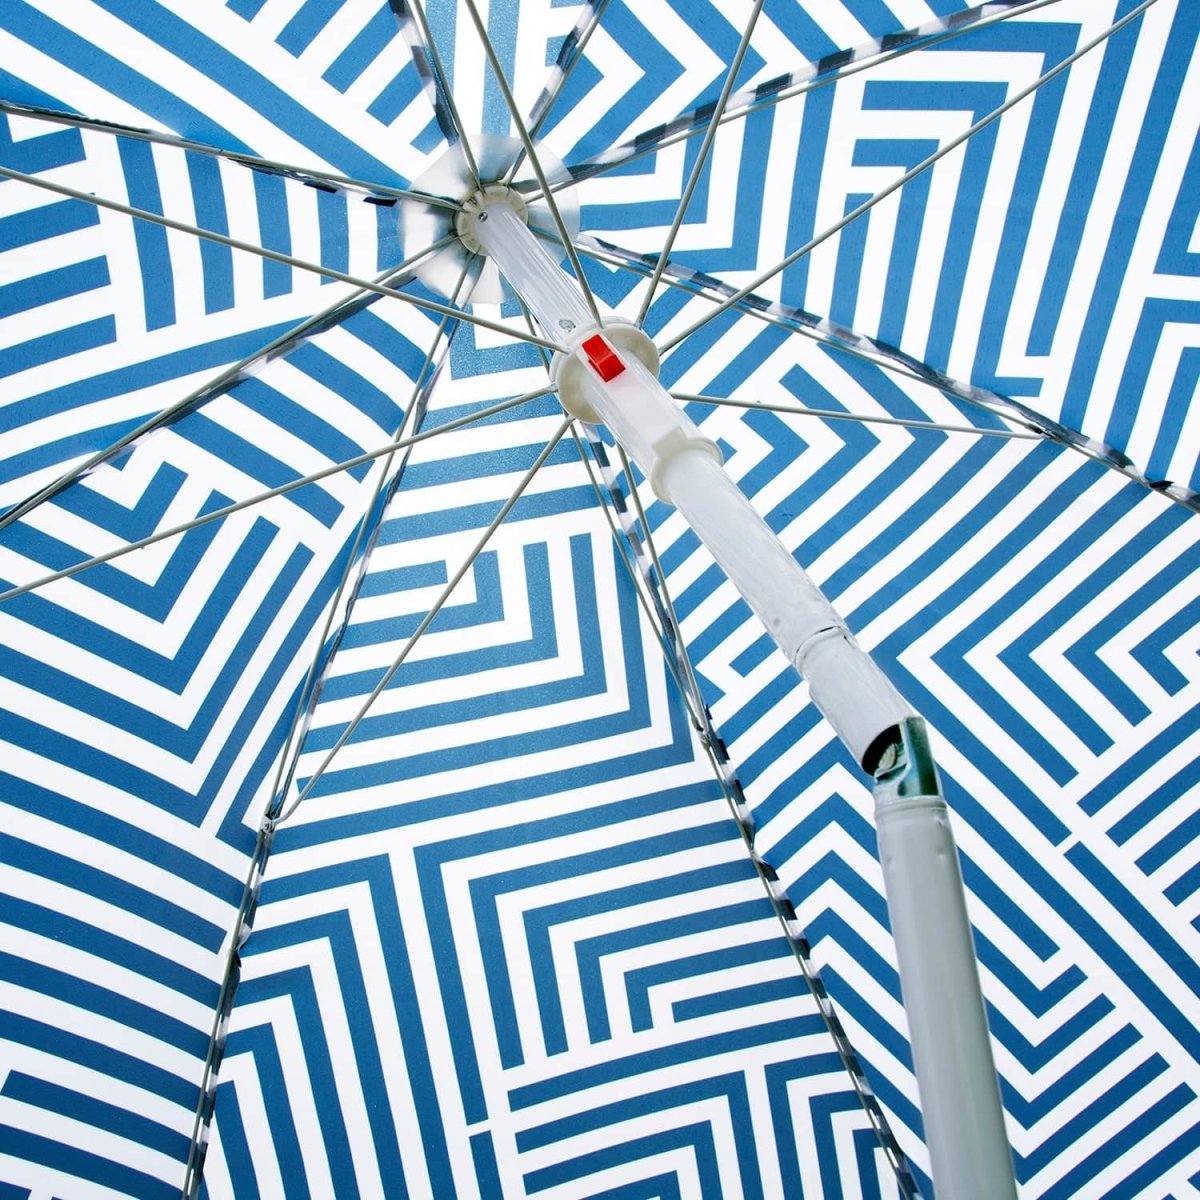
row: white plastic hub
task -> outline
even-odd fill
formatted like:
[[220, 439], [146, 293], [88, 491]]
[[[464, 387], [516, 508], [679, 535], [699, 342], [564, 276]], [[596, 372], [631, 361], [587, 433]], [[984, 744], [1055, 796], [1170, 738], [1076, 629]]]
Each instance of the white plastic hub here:
[[[498, 186], [504, 190], [496, 197], [518, 216], [520, 225], [549, 231], [556, 226], [544, 197], [527, 202], [523, 197], [541, 190], [519, 139], [490, 134], [468, 137], [474, 163], [473, 168], [460, 141], [452, 144], [413, 183], [413, 193], [396, 207], [404, 258], [416, 257], [426, 248], [452, 237], [453, 242], [431, 255], [422, 256], [413, 268], [426, 287], [449, 299], [461, 285], [465, 270], [470, 267], [476, 278], [470, 293], [472, 304], [500, 304], [515, 293], [498, 271], [495, 260], [484, 253], [479, 260], [458, 235], [457, 206], [473, 202], [478, 215], [481, 196]], [[571, 238], [579, 232], [579, 205], [575, 188], [566, 188], [557, 193], [557, 209]], [[571, 179], [566, 167], [547, 147], [536, 143], [536, 153], [543, 172], [551, 186]], [[454, 208], [425, 202], [420, 193], [453, 201]], [[467, 221], [468, 233], [475, 222]]]
[[486, 219], [486, 210], [499, 205], [510, 209], [523, 223], [528, 224], [528, 208], [523, 198], [517, 191], [502, 184], [491, 184], [482, 188], [464, 202], [461, 212], [456, 217], [456, 229], [463, 246], [473, 253], [487, 255], [487, 251], [477, 235], [476, 228], [478, 221]]

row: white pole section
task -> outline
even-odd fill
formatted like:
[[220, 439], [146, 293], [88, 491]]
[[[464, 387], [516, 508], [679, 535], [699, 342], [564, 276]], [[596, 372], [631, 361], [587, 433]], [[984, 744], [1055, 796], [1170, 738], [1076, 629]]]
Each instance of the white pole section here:
[[938, 1200], [1016, 1200], [1013, 1174], [954, 843], [920, 721], [866, 652], [862, 650], [832, 606], [724, 471], [720, 453], [657, 380], [657, 352], [641, 330], [612, 319], [599, 329], [580, 293], [518, 216], [520, 202], [485, 199], [463, 241], [469, 236], [487, 253], [533, 312], [547, 337], [570, 348], [556, 355], [551, 375], [566, 410], [592, 423], [603, 422], [645, 474], [658, 497], [678, 508], [796, 669], [809, 681], [811, 697], [860, 765], [877, 779], [875, 790], [880, 847]]
[[919, 718], [901, 723], [898, 741], [888, 749], [875, 777], [875, 814], [881, 862], [927, 1142], [938, 1200], [1016, 1200], [1014, 1177], [956, 845], [923, 723]]
[[513, 289], [530, 309], [550, 340], [565, 345], [576, 330], [595, 327], [595, 320], [574, 280], [565, 273], [529, 230], [524, 221], [508, 203], [496, 201], [486, 205], [474, 220], [474, 236], [489, 256], [493, 258]]
[[649, 339], [628, 325], [598, 330], [576, 287], [508, 204], [499, 201], [486, 206], [474, 224], [473, 235], [532, 311], [544, 331], [575, 349], [557, 362], [556, 382], [566, 408], [605, 424], [650, 480], [655, 492], [681, 512], [787, 656], [809, 682], [812, 698], [861, 765], [868, 762], [873, 743], [913, 712], [850, 633], [838, 614], [724, 471], [719, 450], [688, 417], [637, 355], [636, 342]]

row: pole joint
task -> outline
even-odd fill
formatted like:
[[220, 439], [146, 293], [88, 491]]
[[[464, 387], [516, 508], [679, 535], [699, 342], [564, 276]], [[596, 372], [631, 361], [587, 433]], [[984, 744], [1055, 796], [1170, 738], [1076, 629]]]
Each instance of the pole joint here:
[[918, 716], [910, 716], [881, 734], [867, 752], [865, 764], [874, 778], [873, 793], [877, 809], [917, 797], [942, 797], [941, 783], [932, 753], [926, 723]]

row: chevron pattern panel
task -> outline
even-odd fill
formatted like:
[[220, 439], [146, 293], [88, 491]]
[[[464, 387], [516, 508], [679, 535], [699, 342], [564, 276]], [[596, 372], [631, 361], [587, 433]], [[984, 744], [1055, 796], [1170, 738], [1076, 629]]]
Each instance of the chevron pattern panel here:
[[[341, 736], [562, 419], [546, 396], [30, 593], [0, 600], [3, 856], [0, 1186], [16, 1196], [178, 1195], [198, 1104], [207, 1196], [932, 1196], [866, 789], [786, 666], [691, 536], [602, 442], [561, 441], [343, 745]], [[1197, 10], [1184, 0], [1162, 0], [948, 158], [758, 287], [750, 308], [707, 323], [664, 356], [667, 386], [759, 408], [688, 402], [735, 476], [931, 725], [957, 825], [1022, 1197], [1200, 1196], [1197, 761], [1200, 613], [1196, 564]], [[0, 507], [18, 505], [123, 437], [131, 444], [0, 531], [0, 592], [383, 445], [412, 425], [428, 431], [545, 385], [539, 353], [494, 330], [460, 325], [304, 270], [9, 180], [0, 187]], [[514, 128], [465, 6], [405, 0], [8, 0], [0, 17], [0, 166], [363, 279], [400, 265], [397, 196], [465, 129], [511, 136]], [[1132, 0], [1031, 4], [912, 0], [813, 4], [767, 0], [646, 326], [662, 344], [1136, 8]], [[519, 103], [576, 183], [589, 283], [604, 306], [634, 318], [707, 124], [752, 6], [741, 2], [496, 0], [479, 8]], [[705, 712], [679, 693], [648, 534], [678, 615]], [[247, 924], [237, 922], [247, 877], [256, 889], [276, 777], [285, 806]], [[231, 943], [240, 946], [240, 981], [225, 1035], [210, 1041]], [[974, 433], [814, 419], [796, 407], [962, 427]], [[730, 814], [730, 798], [755, 818], [755, 865]], [[208, 1057], [220, 1082], [210, 1126], [200, 1090]], [[615, 493], [615, 543], [592, 480]], [[476, 310], [521, 331], [513, 304]]]
[[[280, 1190], [285, 1194], [515, 1195], [684, 1194], [719, 1186], [726, 1195], [770, 1196], [849, 1183], [895, 1195], [895, 1182], [782, 933], [620, 565], [574, 446], [549, 462], [317, 787], [278, 831], [230, 1033], [218, 1102], [209, 1196]], [[345, 639], [314, 711], [297, 778], [303, 784], [348, 721], [558, 419], [549, 413], [440, 438], [410, 464], [384, 524]]]
[[[1, 1101], [6, 1180], [70, 1193], [83, 1179], [134, 1195], [177, 1193], [228, 940], [271, 771], [308, 660], [374, 478], [362, 472], [305, 490], [5, 603], [2, 741], [5, 825], [5, 1037], [10, 1040]], [[315, 342], [145, 440], [8, 529], [3, 552], [5, 588], [88, 557], [389, 439], [400, 410], [361, 375], [345, 396], [305, 370], [326, 360]], [[128, 368], [124, 382], [144, 378], [153, 362]], [[387, 365], [393, 386], [406, 379], [398, 366]], [[380, 320], [393, 342], [403, 334]]]
[[[274, 759], [356, 526], [375, 484], [379, 468], [364, 467], [4, 604], [2, 681], [4, 1047], [0, 1101], [0, 1179], [38, 1194], [177, 1195], [186, 1158], [225, 956]], [[193, 395], [193, 403], [5, 532], [2, 573], [5, 590], [387, 442], [401, 423], [434, 326], [417, 312], [374, 305], [314, 276], [8, 182], [3, 197], [4, 323], [1, 498], [17, 505], [72, 466]], [[12, 115], [4, 119], [3, 165], [348, 271], [372, 275], [396, 261], [396, 227], [372, 206], [182, 150]], [[10, 98], [156, 124], [155, 113], [91, 103], [87, 77], [62, 70], [46, 80], [44, 91]], [[7, 11], [5, 39], [23, 36], [47, 14]], [[287, 334], [323, 308], [331, 317], [297, 337]]]
[[[1194, 488], [1200, 449], [1194, 432], [1196, 263], [1195, 114], [1197, 15], [1191, 7], [1160, 3], [1027, 102], [812, 252], [761, 290], [900, 348], [959, 379], [1026, 401], [1040, 412], [1130, 455], [1153, 480], [1173, 479]], [[884, 6], [847, 5], [864, 24], [845, 14], [823, 34], [787, 6], [765, 5], [743, 76], [750, 85], [736, 94], [754, 114], [723, 126], [676, 246], [676, 259], [741, 286], [804, 244], [1122, 18], [1134, 4], [1057, 4], [900, 56], [767, 108], [772, 95], [828, 78], [796, 64], [854, 46], [864, 62], [894, 30], [878, 24]], [[616, 30], [570, 78], [578, 100], [544, 136], [568, 164], [628, 159], [628, 165], [592, 179], [581, 165], [583, 226], [642, 254], [658, 252], [700, 139], [679, 142], [672, 131], [697, 124], [721, 84], [720, 65], [682, 67], [691, 25], [705, 28], [692, 11], [661, 15], [662, 46], [644, 38], [661, 6], [636, 6], [636, 15], [614, 5], [602, 25]], [[618, 151], [586, 122], [617, 94], [629, 108]], [[690, 91], [698, 99], [697, 120], [671, 120]], [[668, 78], [660, 108], [646, 97]], [[660, 154], [634, 156], [662, 143]]]
[[[1029, 1196], [1188, 1195], [1197, 1167], [1195, 876], [1197, 625], [1200, 616], [1194, 520], [1186, 511], [1071, 453], [1037, 444], [854, 425], [830, 427], [794, 415], [717, 411], [703, 425], [725, 448], [728, 466], [911, 701], [930, 721], [958, 830], [1020, 1177]], [[788, 886], [826, 982], [900, 1140], [925, 1167], [873, 834], [869, 788], [808, 703], [805, 689], [677, 518], [646, 491], [644, 499], [696, 670], [757, 819], [757, 848]], [[749, 395], [805, 399], [833, 377], [826, 353], [759, 332], [743, 317], [745, 348], [735, 366]], [[912, 414], [953, 421], [947, 400], [906, 385]], [[783, 486], [769, 459], [779, 453], [810, 469]], [[863, 471], [853, 491], [837, 462], [852, 455]], [[831, 392], [850, 405], [855, 385], [844, 377]], [[898, 500], [894, 509], [867, 498], [881, 487]], [[688, 390], [699, 390], [703, 359], [688, 370]]]

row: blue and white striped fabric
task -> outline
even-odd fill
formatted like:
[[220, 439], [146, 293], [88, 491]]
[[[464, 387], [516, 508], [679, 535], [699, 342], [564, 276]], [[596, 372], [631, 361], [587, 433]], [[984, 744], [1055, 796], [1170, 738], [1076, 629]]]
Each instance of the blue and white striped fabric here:
[[[550, 394], [0, 603], [0, 1197], [278, 1197], [932, 1197], [866, 784], [807, 701], [807, 692], [687, 529], [599, 439], [562, 439], [344, 746], [325, 758], [563, 419]], [[662, 375], [686, 400], [745, 490], [931, 726], [961, 850], [1022, 1198], [1200, 1197], [1200, 713], [1198, 125], [1200, 13], [1188, 0], [1159, 0], [1062, 76], [664, 356]], [[0, 530], [0, 592], [300, 477], [545, 386], [537, 349], [369, 291], [8, 179], [0, 185], [0, 506], [9, 511], [91, 456], [123, 448]], [[445, 0], [7, 0], [0, 12], [0, 166], [367, 280], [395, 271], [403, 257], [397, 199], [458, 137], [448, 96], [469, 132], [510, 135], [513, 127], [465, 8]], [[1129, 13], [1131, 0], [966, 4], [951, 0], [767, 4], [645, 327], [661, 344]], [[603, 305], [633, 318], [716, 100], [752, 5], [675, 0], [493, 0], [482, 16], [521, 107], [576, 182], [588, 281]], [[677, 612], [697, 690], [679, 689], [661, 582]], [[972, 433], [815, 418], [797, 407], [956, 426]], [[429, 296], [403, 271], [390, 284]]]

